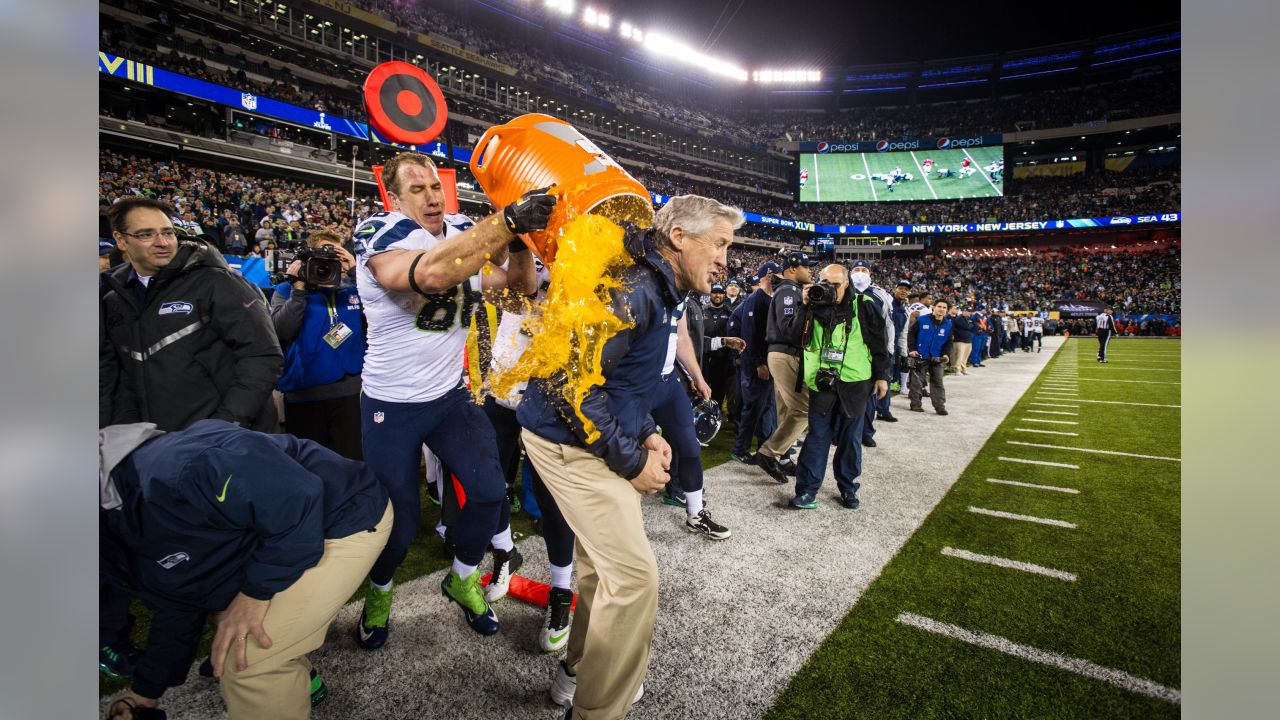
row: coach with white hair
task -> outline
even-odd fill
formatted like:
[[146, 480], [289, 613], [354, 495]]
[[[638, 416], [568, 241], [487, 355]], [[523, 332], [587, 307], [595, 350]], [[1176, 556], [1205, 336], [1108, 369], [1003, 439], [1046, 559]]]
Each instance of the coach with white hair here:
[[643, 525], [640, 496], [658, 492], [668, 482], [672, 448], [657, 432], [649, 411], [667, 357], [676, 347], [679, 303], [687, 291], [707, 292], [715, 276], [725, 270], [727, 249], [744, 219], [741, 211], [703, 196], [676, 196], [655, 215], [655, 227], [643, 230], [628, 226], [624, 243], [635, 264], [621, 271], [620, 287], [612, 291], [612, 311], [631, 325], [605, 343], [600, 360], [604, 383], [592, 387], [581, 405], [581, 414], [594, 425], [598, 435], [589, 436], [577, 414], [564, 400], [564, 376], [531, 380], [518, 410], [526, 452], [577, 536], [580, 603], [573, 633], [550, 692], [556, 703], [573, 706], [572, 717], [613, 720], [623, 717], [642, 692], [656, 615], [658, 571]]

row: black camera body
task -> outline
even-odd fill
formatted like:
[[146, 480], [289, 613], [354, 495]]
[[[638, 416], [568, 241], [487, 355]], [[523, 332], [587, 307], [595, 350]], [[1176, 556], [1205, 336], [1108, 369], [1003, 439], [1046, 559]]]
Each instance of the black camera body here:
[[[292, 248], [278, 249], [273, 253], [271, 281], [276, 284], [295, 279], [302, 282], [309, 288], [336, 288], [340, 286], [343, 274], [342, 261], [335, 248], [330, 245], [321, 245], [313, 248], [303, 244]], [[291, 278], [286, 275], [287, 268], [296, 260], [302, 263], [296, 278]]]
[[838, 286], [827, 281], [820, 281], [807, 287], [805, 291], [807, 303], [811, 306], [815, 307], [832, 306], [836, 304]]
[[819, 368], [815, 375], [814, 382], [818, 391], [825, 392], [831, 392], [836, 389], [836, 385], [839, 379], [839, 370], [836, 368]]

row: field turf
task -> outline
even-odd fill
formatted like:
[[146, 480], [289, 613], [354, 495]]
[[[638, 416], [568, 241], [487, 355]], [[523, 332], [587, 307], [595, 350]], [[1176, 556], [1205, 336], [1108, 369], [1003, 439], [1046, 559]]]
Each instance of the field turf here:
[[[801, 154], [801, 168], [809, 172], [807, 182], [800, 192], [801, 202], [841, 202], [902, 201], [979, 198], [1003, 195], [1003, 177], [992, 182], [983, 168], [993, 161], [1003, 157], [1003, 148], [999, 146], [925, 151], [866, 153]], [[914, 180], [897, 182], [890, 193], [883, 181], [870, 179], [872, 174], [886, 174], [896, 167], [914, 175]], [[957, 173], [965, 157], [970, 157], [978, 172], [963, 178], [957, 176], [939, 178], [936, 169], [944, 167]], [[927, 157], [933, 159], [935, 171], [927, 176], [921, 167]]]
[[[766, 716], [769, 720], [828, 718], [916, 718], [1179, 717], [1180, 713], [1180, 346], [1178, 342], [1134, 339], [1112, 341], [1108, 365], [1095, 362], [1095, 339], [1068, 340], [919, 529], [791, 681]], [[977, 561], [976, 555], [1025, 563], [1016, 569]], [[1084, 453], [1074, 447], [1128, 454]]]

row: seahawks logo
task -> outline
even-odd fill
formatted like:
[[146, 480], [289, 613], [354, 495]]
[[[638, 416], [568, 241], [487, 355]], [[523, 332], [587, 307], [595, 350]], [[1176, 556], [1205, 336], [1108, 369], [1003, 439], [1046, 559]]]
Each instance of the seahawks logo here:
[[379, 229], [385, 224], [378, 221], [371, 221], [361, 226], [355, 233], [355, 237], [360, 238], [370, 237], [376, 234]]

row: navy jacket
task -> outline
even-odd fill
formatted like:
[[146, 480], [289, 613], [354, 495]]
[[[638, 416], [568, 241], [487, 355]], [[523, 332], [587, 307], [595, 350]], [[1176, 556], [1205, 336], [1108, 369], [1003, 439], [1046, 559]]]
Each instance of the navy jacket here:
[[766, 341], [768, 316], [772, 298], [762, 289], [758, 289], [730, 313], [729, 334], [743, 339], [746, 344], [739, 367], [739, 372], [750, 377], [755, 377], [756, 368], [767, 363], [768, 346]]
[[804, 343], [803, 334], [805, 316], [801, 286], [793, 281], [784, 279], [777, 285], [766, 316], [766, 334], [767, 352], [781, 352], [798, 358], [801, 354], [801, 347]]
[[681, 300], [670, 265], [654, 249], [654, 231], [629, 228], [624, 243], [636, 263], [621, 273], [621, 288], [612, 291], [612, 312], [634, 324], [614, 336], [603, 347], [601, 361], [604, 384], [592, 387], [581, 405], [582, 413], [595, 425], [600, 437], [589, 443], [582, 423], [560, 392], [564, 377], [531, 380], [516, 413], [522, 427], [551, 442], [585, 448], [604, 461], [612, 471], [629, 480], [638, 476], [646, 464], [648, 451], [639, 444], [656, 429], [650, 413], [652, 399], [660, 378], [671, 334], [670, 315]]
[[952, 323], [953, 341], [961, 343], [972, 343], [975, 329], [973, 321], [962, 314], [960, 314], [952, 318]]
[[365, 464], [343, 458], [317, 444], [288, 435], [271, 435], [243, 429], [221, 420], [202, 420], [183, 431], [167, 433], [141, 444], [110, 472], [123, 504], [117, 509], [100, 511], [100, 573], [102, 581], [128, 589], [155, 611], [147, 649], [135, 672], [134, 689], [147, 697], [158, 697], [166, 688], [182, 684], [192, 663], [207, 613], [223, 610], [239, 592], [258, 599], [269, 599], [290, 586], [321, 559], [325, 539], [340, 538], [375, 527], [387, 508], [388, 494]]

